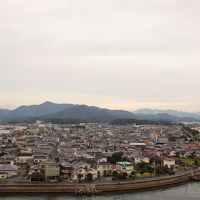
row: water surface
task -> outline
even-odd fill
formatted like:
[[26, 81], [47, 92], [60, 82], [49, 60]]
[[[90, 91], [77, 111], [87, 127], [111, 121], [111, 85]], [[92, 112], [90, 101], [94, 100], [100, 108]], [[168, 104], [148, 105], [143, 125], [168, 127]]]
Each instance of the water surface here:
[[60, 193], [54, 194], [23, 194], [25, 195], [15, 194], [12, 195], [8, 194], [0, 194], [0, 200], [200, 200], [200, 183], [187, 183], [189, 184], [185, 184], [173, 187], [162, 189], [152, 191], [138, 192], [115, 193], [106, 194], [99, 196], [78, 196], [66, 194], [58, 194]]

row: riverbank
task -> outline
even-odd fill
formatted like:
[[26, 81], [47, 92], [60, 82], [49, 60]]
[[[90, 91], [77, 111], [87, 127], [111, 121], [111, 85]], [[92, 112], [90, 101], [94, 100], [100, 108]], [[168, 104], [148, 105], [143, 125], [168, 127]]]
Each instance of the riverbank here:
[[81, 192], [79, 191], [83, 191], [82, 194], [97, 194], [111, 192], [120, 191], [124, 191], [147, 190], [154, 189], [166, 186], [171, 186], [182, 183], [196, 180], [200, 180], [200, 169], [194, 169], [175, 175], [166, 176], [162, 177], [150, 178], [141, 180], [113, 182], [113, 181], [105, 183], [96, 183], [86, 184], [88, 183], [82, 184], [54, 184], [32, 183], [4, 184], [0, 184], [0, 193], [69, 193], [76, 194]]

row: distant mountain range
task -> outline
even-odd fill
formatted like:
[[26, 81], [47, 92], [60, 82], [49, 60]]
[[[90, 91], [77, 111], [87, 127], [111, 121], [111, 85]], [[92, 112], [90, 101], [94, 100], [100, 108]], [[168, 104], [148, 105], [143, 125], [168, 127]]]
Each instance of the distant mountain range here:
[[185, 118], [185, 117], [188, 118], [188, 117], [191, 118], [195, 118], [199, 119], [200, 117], [200, 112], [193, 113], [189, 112], [185, 112], [173, 110], [167, 110], [151, 109], [146, 108], [144, 109], [139, 109], [135, 111], [133, 111], [134, 114], [145, 115], [152, 115], [161, 114], [166, 113], [164, 114], [172, 115], [176, 117]]
[[21, 106], [14, 110], [0, 109], [0, 121], [17, 121], [21, 122], [29, 120], [40, 120], [53, 121], [57, 121], [61, 120], [63, 123], [66, 120], [89, 122], [110, 122], [114, 120], [123, 119], [147, 120], [154, 121], [182, 122], [185, 121], [191, 122], [194, 121], [200, 121], [200, 113], [193, 113], [181, 112], [174, 110], [164, 110], [144, 109], [140, 109], [136, 111], [132, 112], [121, 110], [112, 110], [93, 106], [70, 104], [61, 104], [53, 103], [48, 101], [39, 105]]

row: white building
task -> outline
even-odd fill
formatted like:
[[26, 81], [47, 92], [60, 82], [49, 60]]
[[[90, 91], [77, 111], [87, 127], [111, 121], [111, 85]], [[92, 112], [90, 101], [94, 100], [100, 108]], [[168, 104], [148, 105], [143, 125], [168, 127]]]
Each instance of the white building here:
[[150, 161], [151, 160], [147, 157], [143, 157], [139, 156], [141, 157], [135, 157], [134, 162], [135, 160], [136, 165], [138, 163], [144, 162], [145, 163], [149, 163]]
[[97, 164], [98, 176], [102, 176], [101, 177], [111, 174], [111, 164], [106, 162], [104, 163], [102, 162]]
[[133, 164], [129, 162], [117, 162], [116, 164], [116, 168], [118, 172], [126, 172], [128, 175], [129, 177], [134, 169]]
[[87, 180], [91, 179], [92, 180], [96, 180], [98, 176], [98, 174], [97, 170], [93, 168], [93, 166], [87, 163], [83, 162], [82, 163], [78, 163], [72, 166], [73, 170], [71, 177], [73, 181], [74, 181], [78, 182]]
[[170, 168], [175, 166], [175, 160], [171, 158], [164, 158], [163, 161], [163, 166], [168, 166], [166, 167]]

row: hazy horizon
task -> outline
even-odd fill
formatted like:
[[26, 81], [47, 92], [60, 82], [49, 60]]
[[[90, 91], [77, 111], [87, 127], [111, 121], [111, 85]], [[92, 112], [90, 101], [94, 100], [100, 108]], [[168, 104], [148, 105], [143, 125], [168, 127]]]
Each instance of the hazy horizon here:
[[142, 108], [169, 109], [192, 112], [200, 112], [200, 97], [199, 92], [200, 81], [199, 77], [200, 57], [200, 24], [200, 1], [196, 0], [166, 0], [162, 1], [158, 0], [104, 0], [100, 1], [92, 0], [60, 0], [56, 1], [50, 0], [33, 1], [29, 0], [9, 0], [0, 2], [0, 70], [1, 74], [0, 83], [0, 108], [15, 108], [21, 105], [39, 104], [46, 101], [61, 103], [86, 104], [113, 109], [120, 109], [132, 111]]

